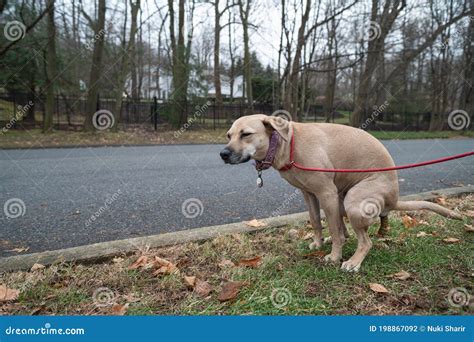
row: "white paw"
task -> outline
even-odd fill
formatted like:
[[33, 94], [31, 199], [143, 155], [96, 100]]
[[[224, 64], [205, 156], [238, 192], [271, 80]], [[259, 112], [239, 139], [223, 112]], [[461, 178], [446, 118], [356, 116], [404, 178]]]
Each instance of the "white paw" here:
[[349, 260], [346, 261], [342, 263], [341, 268], [343, 270], [349, 272], [358, 272], [361, 266], [361, 263], [357, 263], [349, 259]]
[[310, 244], [309, 246], [310, 250], [316, 250], [321, 248], [323, 244], [323, 241], [317, 239], [315, 240], [311, 243]]
[[339, 262], [341, 258], [337, 256], [333, 256], [332, 254], [329, 254], [324, 257], [324, 261], [327, 263], [339, 263]]

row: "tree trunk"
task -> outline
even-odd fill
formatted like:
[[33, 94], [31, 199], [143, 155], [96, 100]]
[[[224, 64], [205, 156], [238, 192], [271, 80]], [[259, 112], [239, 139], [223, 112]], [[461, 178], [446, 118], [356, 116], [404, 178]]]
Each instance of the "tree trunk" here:
[[54, 15], [55, 7], [54, 0], [48, 0], [48, 5], [49, 9], [48, 12], [47, 31], [48, 35], [47, 52], [47, 65], [46, 72], [47, 70], [46, 99], [44, 116], [43, 129], [44, 133], [52, 131], [55, 100], [54, 100], [56, 76], [57, 73], [56, 68], [56, 46], [55, 48], [56, 31]]
[[248, 24], [250, 5], [251, 0], [247, 0], [244, 4], [244, 0], [239, 0], [239, 11], [243, 29], [244, 56], [244, 74], [246, 95], [248, 104], [251, 109], [253, 108], [252, 81], [252, 71], [250, 61], [249, 33], [248, 32]]
[[[123, 98], [123, 92], [125, 88], [125, 83], [128, 75], [130, 71], [130, 67], [129, 52], [135, 44], [135, 37], [137, 29], [137, 16], [140, 6], [140, 0], [135, 0], [137, 1], [130, 0], [131, 14], [131, 20], [130, 35], [128, 43], [126, 43], [126, 35], [124, 29], [123, 40], [123, 45], [125, 48], [125, 53], [122, 55], [121, 68], [118, 76], [116, 93], [115, 98], [115, 107], [114, 111], [115, 119], [115, 123], [112, 128], [113, 131], [117, 131], [119, 122], [121, 117], [121, 110]], [[124, 28], [127, 26], [125, 24]], [[125, 21], [126, 24], [126, 18]]]
[[94, 28], [94, 32], [96, 38], [94, 43], [93, 56], [89, 80], [87, 102], [86, 106], [87, 110], [86, 117], [84, 123], [84, 131], [94, 131], [93, 116], [97, 109], [96, 106], [97, 105], [98, 91], [100, 86], [99, 82], [102, 74], [102, 64], [104, 45], [105, 37], [105, 33], [104, 29], [105, 25], [106, 1], [104, 0], [99, 0], [98, 15], [98, 21]]
[[220, 21], [219, 0], [215, 0], [214, 4], [215, 14], [214, 42], [214, 78], [215, 96], [216, 104], [219, 109], [222, 104], [223, 100], [222, 99], [221, 87], [220, 72], [220, 34], [221, 30]]

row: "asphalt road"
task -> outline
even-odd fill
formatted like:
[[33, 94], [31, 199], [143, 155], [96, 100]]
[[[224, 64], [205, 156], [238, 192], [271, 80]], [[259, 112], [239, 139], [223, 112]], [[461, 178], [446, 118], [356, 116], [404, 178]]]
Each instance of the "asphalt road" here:
[[[264, 188], [256, 189], [256, 172], [250, 163], [234, 166], [224, 165], [218, 155], [222, 145], [176, 145], [172, 146], [87, 148], [30, 150], [0, 150], [0, 205], [5, 208], [0, 213], [0, 256], [17, 255], [7, 250], [17, 247], [29, 247], [29, 252], [44, 251], [124, 238], [134, 237], [271, 216], [276, 212], [282, 215], [306, 210], [302, 195], [280, 178], [277, 172], [270, 170], [264, 172]], [[402, 195], [465, 184], [472, 184], [474, 180], [474, 157], [416, 169], [400, 171], [399, 176]], [[388, 141], [384, 142], [397, 164], [402, 164], [430, 159], [474, 150], [474, 139], [436, 140]], [[21, 199], [23, 203], [15, 209], [15, 199]], [[183, 202], [186, 209], [183, 214]]]

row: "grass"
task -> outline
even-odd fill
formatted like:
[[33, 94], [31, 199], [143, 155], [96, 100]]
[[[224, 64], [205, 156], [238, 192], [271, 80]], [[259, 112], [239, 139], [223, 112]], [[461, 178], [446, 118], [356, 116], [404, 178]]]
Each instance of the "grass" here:
[[[256, 233], [221, 236], [201, 243], [190, 243], [157, 249], [138, 251], [131, 256], [123, 255], [99, 264], [87, 265], [62, 263], [34, 271], [7, 273], [0, 276], [0, 283], [21, 291], [18, 300], [1, 304], [0, 314], [42, 314], [46, 315], [69, 314], [112, 314], [122, 307], [127, 315], [250, 315], [330, 315], [353, 314], [363, 315], [406, 314], [472, 314], [474, 306], [455, 307], [447, 301], [448, 294], [452, 288], [463, 288], [473, 295], [473, 270], [474, 234], [464, 230], [465, 222], [444, 219], [433, 214], [419, 213], [412, 215], [419, 223], [411, 228], [404, 227], [401, 214], [391, 215], [391, 231], [386, 238], [374, 238], [376, 227], [370, 229], [374, 244], [359, 273], [344, 273], [336, 265], [325, 264], [319, 254], [309, 256], [308, 241], [302, 237], [311, 231], [306, 225], [261, 230]], [[153, 275], [153, 267], [130, 269], [130, 265], [141, 256], [146, 256], [150, 261], [155, 255], [166, 259], [178, 266], [179, 272], [157, 276]], [[232, 300], [222, 302], [217, 299], [222, 286], [229, 281], [244, 281], [244, 285]], [[184, 275], [195, 276], [212, 286], [209, 294], [200, 294], [186, 285], [183, 279]], [[471, 215], [474, 204], [472, 196], [461, 199], [448, 199], [448, 205]], [[262, 257], [258, 267], [222, 266], [222, 260], [230, 260], [234, 263], [258, 256]], [[344, 248], [344, 259], [349, 258], [355, 249], [356, 239], [352, 236]], [[376, 293], [369, 288], [370, 283], [382, 284], [389, 292], [385, 294]], [[396, 279], [392, 275], [402, 270], [409, 272], [411, 276], [405, 280]], [[105, 291], [106, 305], [98, 305], [97, 291]], [[457, 243], [448, 243], [442, 240], [448, 237], [460, 239]], [[323, 252], [328, 253], [331, 245], [324, 245]], [[426, 232], [428, 236], [416, 237], [420, 232]]]
[[[195, 129], [183, 131], [161, 130], [157, 132], [140, 128], [131, 128], [124, 131], [120, 131], [116, 133], [110, 132], [99, 132], [91, 133], [71, 131], [54, 131], [48, 134], [43, 134], [40, 129], [22, 130], [10, 130], [4, 134], [0, 134], [0, 148], [32, 148], [53, 147], [76, 146], [104, 146], [149, 145], [176, 144], [207, 144], [218, 143], [223, 144], [227, 142], [226, 135], [226, 129], [219, 128], [215, 130], [209, 129]], [[458, 132], [452, 131], [430, 132], [389, 132], [371, 131], [370, 133], [379, 139], [413, 139], [454, 138], [474, 138], [474, 131], [462, 131]]]

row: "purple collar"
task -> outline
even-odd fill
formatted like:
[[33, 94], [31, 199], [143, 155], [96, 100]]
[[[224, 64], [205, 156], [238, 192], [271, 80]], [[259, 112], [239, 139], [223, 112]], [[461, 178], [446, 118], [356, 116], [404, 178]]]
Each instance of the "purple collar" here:
[[262, 161], [256, 160], [255, 163], [256, 170], [259, 171], [265, 170], [271, 167], [274, 160], [276, 154], [279, 141], [279, 135], [277, 131], [273, 131], [270, 138], [269, 147], [266, 155], [264, 160]]

